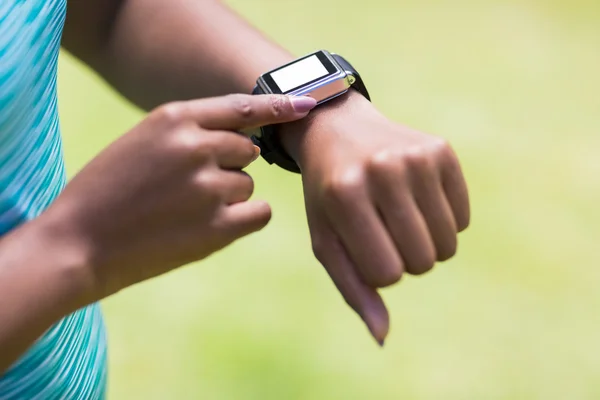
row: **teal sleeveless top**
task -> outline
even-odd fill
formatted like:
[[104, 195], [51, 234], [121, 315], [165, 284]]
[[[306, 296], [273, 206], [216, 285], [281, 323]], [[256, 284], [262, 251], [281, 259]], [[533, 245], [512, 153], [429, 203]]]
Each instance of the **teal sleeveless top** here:
[[[66, 0], [0, 0], [0, 235], [38, 216], [57, 196], [65, 185], [66, 179], [63, 161], [57, 104], [56, 84], [58, 55], [66, 10]], [[0, 399], [87, 400], [103, 399], [105, 394], [106, 368], [106, 348], [104, 324], [99, 306], [95, 304], [67, 316], [52, 327], [12, 366], [0, 378]]]

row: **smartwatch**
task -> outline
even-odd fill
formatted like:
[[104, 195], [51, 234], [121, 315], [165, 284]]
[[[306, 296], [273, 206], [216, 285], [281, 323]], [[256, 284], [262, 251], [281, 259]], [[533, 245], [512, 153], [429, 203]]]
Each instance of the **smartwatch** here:
[[[321, 50], [310, 54], [263, 74], [258, 78], [252, 94], [282, 94], [294, 96], [309, 96], [317, 100], [317, 106], [346, 93], [352, 88], [356, 90], [370, 101], [370, 96], [360, 76], [350, 63], [341, 56], [324, 50]], [[294, 160], [285, 152], [278, 139], [276, 133], [277, 125], [261, 126], [251, 137], [252, 141], [261, 149], [261, 155], [270, 164], [275, 164], [291, 172], [300, 173], [300, 169]]]

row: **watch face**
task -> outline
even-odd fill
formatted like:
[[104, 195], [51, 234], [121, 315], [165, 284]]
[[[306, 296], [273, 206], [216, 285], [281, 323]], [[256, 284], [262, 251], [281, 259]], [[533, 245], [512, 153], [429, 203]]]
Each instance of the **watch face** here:
[[273, 93], [280, 94], [287, 94], [297, 89], [315, 82], [334, 74], [338, 72], [338, 68], [333, 64], [323, 51], [319, 51], [294, 61], [263, 75], [263, 79]]

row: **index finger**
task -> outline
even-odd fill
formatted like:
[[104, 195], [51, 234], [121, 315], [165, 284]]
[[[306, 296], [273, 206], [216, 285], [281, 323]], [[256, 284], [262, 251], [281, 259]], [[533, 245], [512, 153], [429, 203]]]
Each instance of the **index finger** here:
[[316, 100], [310, 97], [304, 96], [269, 95], [252, 95], [236, 94], [207, 99], [195, 100], [188, 102], [189, 111], [194, 119], [205, 129], [239, 130], [256, 128], [262, 126], [290, 122], [305, 117], [311, 109], [316, 106]]

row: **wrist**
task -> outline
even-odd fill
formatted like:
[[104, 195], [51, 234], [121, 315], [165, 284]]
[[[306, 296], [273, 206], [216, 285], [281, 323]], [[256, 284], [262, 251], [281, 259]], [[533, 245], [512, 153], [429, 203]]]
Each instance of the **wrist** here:
[[[91, 276], [88, 271], [85, 254], [82, 248], [75, 243], [68, 240], [55, 224], [50, 223], [44, 215], [28, 223], [7, 236], [7, 244], [1, 248], [7, 248], [7, 256], [12, 259], [1, 263], [9, 268], [14, 265], [16, 274], [18, 269], [23, 270], [23, 279], [31, 279], [32, 290], [36, 291], [40, 296], [39, 300], [47, 303], [50, 312], [60, 317], [72, 312], [99, 299], [93, 296], [93, 288]], [[40, 287], [34, 288], [40, 281]]]
[[316, 108], [306, 117], [300, 120], [280, 125], [278, 131], [279, 139], [284, 149], [301, 167], [314, 151], [313, 149], [325, 148], [335, 142], [336, 138], [335, 133], [328, 128], [341, 122], [345, 117], [358, 113], [373, 112], [375, 109], [372, 103], [359, 93], [351, 89], [348, 93], [321, 105]]
[[0, 374], [4, 371], [38, 338], [57, 321], [89, 303], [86, 299], [81, 271], [74, 259], [69, 261], [68, 253], [62, 253], [62, 249], [53, 247], [53, 241], [49, 240], [48, 233], [36, 219], [12, 231], [0, 239], [0, 292], [1, 296], [0, 307], [0, 347], [2, 351], [0, 358]]

